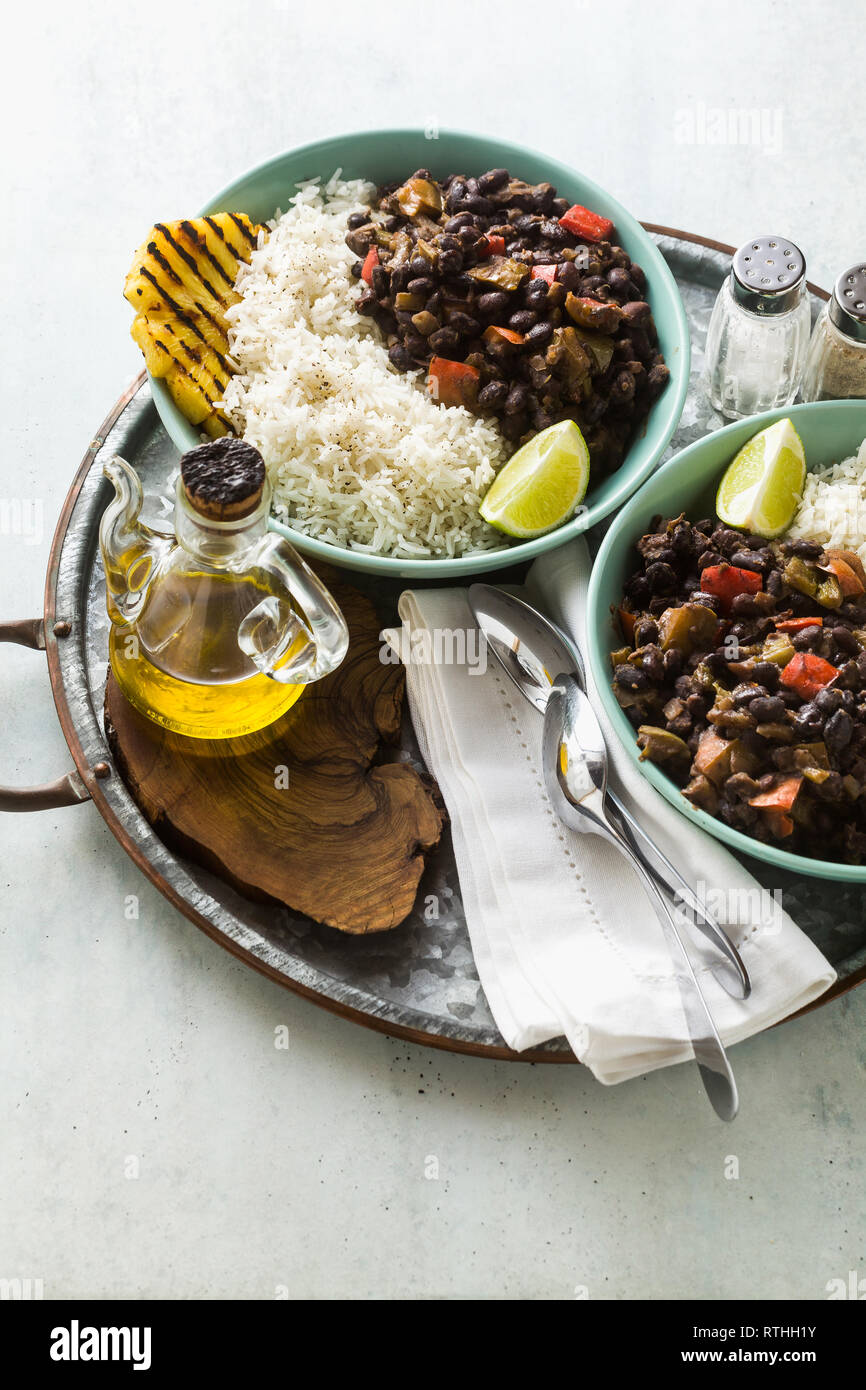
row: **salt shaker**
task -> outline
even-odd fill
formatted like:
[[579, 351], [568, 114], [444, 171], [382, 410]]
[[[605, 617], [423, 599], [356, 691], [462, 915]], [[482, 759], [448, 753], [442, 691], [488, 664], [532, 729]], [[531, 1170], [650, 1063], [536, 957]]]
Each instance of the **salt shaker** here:
[[809, 346], [811, 318], [805, 278], [805, 256], [791, 240], [777, 235], [755, 237], [736, 251], [729, 274], [716, 299], [707, 335], [706, 362], [710, 397], [714, 408], [729, 419], [741, 418], [790, 403], [796, 395]]
[[830, 299], [816, 322], [811, 341], [800, 393], [804, 401], [866, 397], [866, 264], [859, 264], [844, 272], [838, 278]]

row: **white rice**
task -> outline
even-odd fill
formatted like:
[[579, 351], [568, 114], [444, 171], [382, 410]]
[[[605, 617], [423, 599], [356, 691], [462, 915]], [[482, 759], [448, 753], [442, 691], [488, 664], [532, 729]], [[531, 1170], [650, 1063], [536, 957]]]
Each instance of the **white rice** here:
[[807, 473], [802, 499], [788, 535], [816, 540], [828, 547], [855, 551], [866, 564], [866, 439], [855, 455], [823, 469]]
[[423, 373], [403, 374], [392, 368], [377, 329], [353, 308], [359, 289], [349, 270], [355, 258], [345, 243], [347, 215], [368, 203], [374, 190], [362, 181], [340, 182], [339, 170], [323, 189], [317, 181], [301, 185], [287, 212], [272, 222], [270, 235], [235, 282], [242, 299], [228, 311], [231, 356], [238, 372], [230, 381], [223, 405], [237, 433], [260, 450], [268, 465], [277, 513], [301, 532], [342, 547], [403, 557], [450, 556], [502, 547], [502, 538], [478, 517], [479, 503], [510, 448], [495, 428], [462, 408], [439, 406], [423, 388]]

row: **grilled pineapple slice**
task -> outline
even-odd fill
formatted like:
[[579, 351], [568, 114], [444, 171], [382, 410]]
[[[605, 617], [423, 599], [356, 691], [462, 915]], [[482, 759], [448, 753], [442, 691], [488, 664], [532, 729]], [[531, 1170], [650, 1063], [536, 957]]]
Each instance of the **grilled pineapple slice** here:
[[248, 262], [262, 229], [243, 214], [223, 213], [195, 219], [156, 224], [137, 252], [125, 283], [124, 295], [137, 311], [131, 331], [153, 377], [164, 379], [172, 398], [185, 417], [213, 438], [228, 432], [228, 422], [216, 404], [222, 397], [232, 370], [228, 362], [228, 336], [225, 310], [240, 298], [234, 288], [240, 262]]

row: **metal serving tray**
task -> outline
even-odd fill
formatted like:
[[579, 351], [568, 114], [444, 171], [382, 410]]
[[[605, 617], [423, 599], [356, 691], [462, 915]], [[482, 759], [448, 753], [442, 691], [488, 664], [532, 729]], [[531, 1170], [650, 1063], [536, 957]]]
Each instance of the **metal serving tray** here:
[[[184, 915], [245, 962], [324, 1007], [365, 1025], [433, 1046], [495, 1058], [517, 1059], [498, 1034], [477, 977], [465, 922], [451, 844], [447, 833], [428, 864], [412, 914], [398, 929], [365, 937], [348, 936], [281, 908], [248, 901], [215, 876], [169, 851], [146, 821], [113, 767], [102, 724], [108, 628], [97, 536], [99, 518], [112, 492], [102, 475], [103, 459], [116, 452], [126, 457], [141, 474], [147, 494], [146, 515], [151, 522], [166, 522], [165, 484], [178, 456], [160, 424], [143, 375], [116, 404], [88, 449], [65, 502], [51, 549], [42, 619], [0, 624], [0, 639], [45, 650], [58, 714], [76, 769], [46, 788], [0, 789], [0, 809], [29, 811], [93, 800], [120, 843], [143, 872]], [[840, 979], [819, 1005], [866, 979], [866, 918], [858, 888], [771, 871], [751, 859], [748, 866], [766, 889], [784, 888], [786, 907], [834, 964]], [[703, 362], [702, 348], [712, 303], [729, 264], [732, 248], [664, 228], [650, 227], [680, 286], [693, 334], [692, 383], [670, 454], [722, 423], [712, 412], [698, 384]], [[355, 575], [351, 581], [374, 597], [384, 624], [395, 620], [398, 585]], [[575, 1061], [566, 1043], [560, 1039], [518, 1057], [535, 1061]], [[421, 765], [409, 720], [395, 756]], [[826, 295], [813, 289], [815, 313]]]

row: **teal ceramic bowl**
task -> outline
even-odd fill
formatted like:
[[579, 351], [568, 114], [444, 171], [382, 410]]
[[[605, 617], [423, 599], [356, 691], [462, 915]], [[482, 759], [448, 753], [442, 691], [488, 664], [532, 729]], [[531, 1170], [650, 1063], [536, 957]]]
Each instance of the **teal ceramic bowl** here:
[[816, 469], [855, 454], [866, 435], [866, 400], [804, 404], [759, 415], [723, 428], [686, 448], [667, 462], [624, 506], [605, 537], [594, 565], [587, 600], [588, 657], [604, 706], [616, 732], [649, 783], [690, 820], [737, 851], [777, 867], [820, 878], [866, 883], [866, 866], [847, 865], [798, 855], [774, 846], [762, 844], [689, 804], [675, 784], [654, 763], [640, 760], [633, 729], [615, 699], [611, 685], [610, 651], [623, 644], [610, 609], [620, 603], [625, 583], [637, 564], [634, 546], [655, 514], [672, 517], [684, 512], [691, 519], [714, 515], [715, 492], [726, 466], [753, 433], [789, 414], [802, 439], [809, 469]]
[[[647, 274], [648, 294], [671, 379], [617, 472], [588, 492], [584, 511], [551, 534], [494, 552], [454, 559], [409, 560], [357, 553], [307, 537], [274, 521], [271, 525], [309, 556], [353, 569], [405, 578], [450, 579], [506, 566], [528, 559], [561, 544], [615, 510], [648, 477], [670, 441], [680, 417], [688, 385], [690, 353], [687, 319], [673, 275], [649, 235], [618, 201], [574, 169], [518, 145], [442, 129], [434, 140], [419, 129], [358, 132], [328, 139], [282, 154], [246, 173], [212, 198], [201, 212], [244, 211], [259, 222], [272, 218], [277, 208], [285, 209], [297, 182], [317, 176], [328, 178], [339, 168], [345, 178], [365, 178], [377, 184], [404, 177], [423, 165], [441, 177], [450, 172], [480, 173], [491, 167], [504, 167], [530, 182], [549, 181], [565, 196], [613, 219], [618, 242]], [[168, 434], [181, 453], [200, 443], [199, 435], [174, 405], [163, 383], [150, 379], [153, 397]]]

